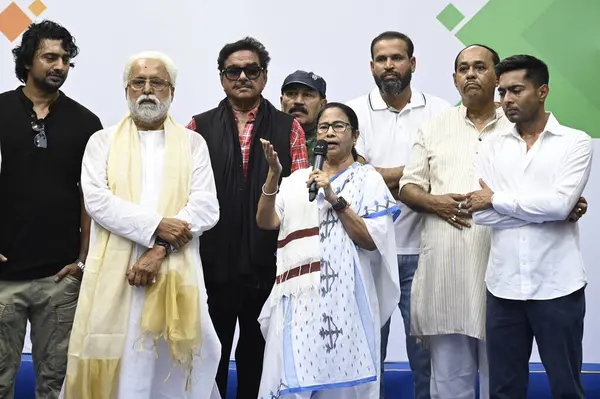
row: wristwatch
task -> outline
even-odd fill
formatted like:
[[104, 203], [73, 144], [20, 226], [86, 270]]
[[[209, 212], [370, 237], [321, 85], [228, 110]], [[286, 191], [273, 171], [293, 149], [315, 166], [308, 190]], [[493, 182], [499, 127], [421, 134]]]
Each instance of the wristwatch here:
[[84, 272], [85, 266], [85, 265], [82, 261], [78, 260], [77, 259], [76, 264], [81, 271], [82, 272]]
[[346, 200], [342, 197], [340, 196], [337, 201], [332, 207], [334, 211], [339, 212], [344, 212], [349, 206], [349, 205]]
[[174, 250], [172, 246], [166, 241], [159, 237], [157, 237], [155, 241], [155, 245], [158, 245], [164, 247], [166, 250], [166, 254], [168, 255], [175, 251]]

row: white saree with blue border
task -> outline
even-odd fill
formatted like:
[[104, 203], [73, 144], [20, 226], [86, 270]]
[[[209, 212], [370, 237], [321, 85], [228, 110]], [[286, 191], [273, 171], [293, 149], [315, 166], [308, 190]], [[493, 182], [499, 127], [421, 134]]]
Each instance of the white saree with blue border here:
[[327, 397], [328, 393], [335, 397], [370, 399], [379, 398], [380, 358], [380, 330], [397, 305], [400, 297], [393, 222], [401, 212], [379, 173], [371, 166], [355, 163], [331, 179], [331, 187], [337, 195], [344, 197], [353, 211], [363, 218], [377, 249], [370, 251], [359, 248], [347, 234], [337, 214], [325, 200], [321, 189], [315, 202], [309, 202], [306, 184], [311, 168], [299, 170], [283, 180], [276, 201], [276, 209], [281, 222], [277, 255], [277, 280], [259, 318], [266, 343], [262, 378], [259, 393], [259, 399]]

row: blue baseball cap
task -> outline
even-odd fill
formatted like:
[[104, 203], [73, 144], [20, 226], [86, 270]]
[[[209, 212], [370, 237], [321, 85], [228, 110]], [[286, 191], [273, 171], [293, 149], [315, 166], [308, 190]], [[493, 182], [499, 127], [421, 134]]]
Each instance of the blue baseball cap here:
[[282, 94], [283, 94], [285, 87], [291, 84], [301, 84], [309, 87], [315, 90], [320, 94], [322, 98], [326, 98], [326, 84], [325, 80], [321, 77], [317, 75], [312, 72], [308, 72], [300, 70], [297, 70], [291, 74], [286, 77], [281, 88]]

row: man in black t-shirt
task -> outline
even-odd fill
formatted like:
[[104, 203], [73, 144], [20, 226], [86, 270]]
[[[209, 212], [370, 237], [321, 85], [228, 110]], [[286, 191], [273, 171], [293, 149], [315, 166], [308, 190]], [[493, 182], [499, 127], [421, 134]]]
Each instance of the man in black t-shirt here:
[[0, 95], [0, 255], [0, 371], [0, 398], [13, 398], [15, 377], [18, 371], [28, 319], [31, 323], [32, 355], [37, 376], [36, 398], [57, 399], [66, 372], [67, 349], [88, 247], [90, 220], [85, 211], [79, 187], [82, 157], [89, 137], [102, 128], [99, 118], [59, 90], [66, 79], [73, 60], [79, 51], [70, 33], [63, 27], [51, 21], [44, 21], [30, 26], [23, 35], [21, 44], [13, 50], [16, 76], [26, 85]]

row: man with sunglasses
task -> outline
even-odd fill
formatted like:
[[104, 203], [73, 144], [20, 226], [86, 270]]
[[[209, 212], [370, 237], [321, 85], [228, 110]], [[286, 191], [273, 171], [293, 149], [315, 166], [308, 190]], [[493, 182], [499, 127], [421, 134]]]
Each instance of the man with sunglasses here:
[[257, 319], [274, 283], [276, 266], [277, 231], [260, 230], [255, 222], [258, 201], [264, 190], [264, 185], [269, 167], [263, 155], [260, 139], [271, 141], [283, 166], [282, 178], [308, 165], [304, 131], [294, 117], [278, 110], [261, 95], [267, 81], [267, 70], [270, 58], [264, 46], [253, 38], [247, 37], [223, 47], [218, 56], [220, 80], [227, 97], [214, 109], [195, 116], [187, 127], [202, 135], [207, 142], [214, 174], [221, 213], [220, 220], [214, 228], [200, 236], [200, 251], [204, 268], [210, 314], [222, 345], [222, 352], [217, 381], [221, 395], [226, 396], [229, 361], [237, 321], [240, 333], [236, 351], [236, 362], [238, 382], [237, 399], [257, 398], [262, 369], [263, 353], [265, 344]]
[[0, 341], [0, 398], [13, 398], [15, 377], [19, 367], [28, 319], [31, 323], [32, 350], [36, 375], [36, 397], [57, 398], [65, 375], [67, 359], [67, 347], [78, 298], [80, 283], [87, 255], [90, 223], [81, 199], [79, 185], [82, 158], [89, 137], [103, 126], [96, 115], [60, 91], [79, 51], [70, 33], [63, 27], [51, 21], [31, 24], [23, 35], [21, 44], [13, 50], [16, 76], [24, 85], [0, 95], [0, 227]]

